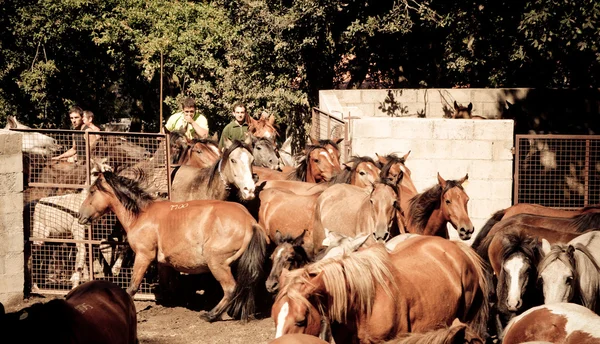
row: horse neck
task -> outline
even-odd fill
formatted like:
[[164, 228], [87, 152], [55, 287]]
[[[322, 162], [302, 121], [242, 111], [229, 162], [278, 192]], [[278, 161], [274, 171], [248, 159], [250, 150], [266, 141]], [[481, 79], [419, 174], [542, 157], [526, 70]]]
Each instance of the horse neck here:
[[420, 234], [427, 235], [431, 235], [440, 236], [446, 238], [448, 238], [447, 224], [449, 219], [444, 216], [440, 208], [435, 208], [432, 212], [429, 217], [429, 218], [425, 227]]
[[592, 310], [596, 311], [597, 303], [598, 289], [600, 286], [600, 267], [593, 255], [587, 247], [581, 244], [577, 244], [575, 252], [576, 266], [578, 276], [579, 292], [583, 305]]
[[227, 199], [230, 193], [230, 189], [232, 186], [226, 182], [221, 173], [222, 162], [223, 158], [221, 157], [217, 162], [216, 170], [213, 166], [211, 172], [213, 172], [206, 181], [207, 185], [206, 192], [211, 199], [223, 200]]
[[111, 197], [109, 204], [109, 209], [114, 213], [121, 224], [127, 234], [132, 227], [139, 216], [130, 211], [126, 209], [125, 205], [114, 196]]

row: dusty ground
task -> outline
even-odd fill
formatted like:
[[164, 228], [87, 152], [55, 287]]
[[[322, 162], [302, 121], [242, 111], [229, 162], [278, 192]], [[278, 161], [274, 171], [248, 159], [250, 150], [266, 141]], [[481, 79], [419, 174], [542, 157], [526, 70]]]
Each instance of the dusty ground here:
[[[138, 319], [138, 337], [141, 344], [179, 344], [200, 343], [215, 344], [236, 343], [253, 344], [266, 343], [273, 338], [275, 331], [273, 320], [268, 317], [243, 323], [239, 321], [231, 320], [209, 323], [199, 318], [204, 310], [196, 310], [197, 305], [192, 307], [184, 306], [167, 306], [158, 305], [152, 301], [135, 301]], [[33, 296], [16, 304], [7, 305], [6, 312], [12, 312], [18, 310], [37, 302], [46, 302], [57, 296]]]

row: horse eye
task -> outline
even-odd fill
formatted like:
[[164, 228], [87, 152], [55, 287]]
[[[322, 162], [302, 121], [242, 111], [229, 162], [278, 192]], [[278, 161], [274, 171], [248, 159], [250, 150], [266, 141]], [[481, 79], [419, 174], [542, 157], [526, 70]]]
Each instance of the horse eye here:
[[319, 159], [314, 159], [315, 164], [316, 163], [319, 163]]
[[445, 199], [445, 203], [448, 205], [452, 203], [451, 202], [448, 198], [446, 201]]
[[573, 277], [572, 276], [568, 276], [566, 279], [566, 284], [571, 284], [573, 280]]
[[307, 319], [306, 318], [302, 320], [296, 322], [295, 325], [298, 327], [306, 327], [307, 323]]
[[261, 150], [263, 148], [259, 146], [255, 148], [258, 150]]
[[230, 159], [231, 162], [235, 164], [236, 162], [236, 160], [232, 158], [233, 159]]
[[360, 171], [359, 173], [362, 177], [363, 176], [366, 174], [364, 171]]

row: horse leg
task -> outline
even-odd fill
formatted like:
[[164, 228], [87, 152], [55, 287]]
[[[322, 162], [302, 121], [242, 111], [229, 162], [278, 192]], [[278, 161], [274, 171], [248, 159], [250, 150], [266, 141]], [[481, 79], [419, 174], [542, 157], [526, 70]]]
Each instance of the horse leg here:
[[208, 322], [213, 322], [220, 319], [223, 313], [229, 305], [231, 301], [234, 290], [235, 290], [236, 282], [231, 272], [231, 267], [225, 264], [226, 259], [217, 259], [213, 257], [208, 261], [208, 267], [215, 278], [220, 284], [223, 290], [224, 295], [220, 302], [210, 311], [200, 316]]
[[129, 287], [127, 289], [127, 293], [132, 297], [136, 294], [143, 279], [145, 273], [149, 266], [152, 262], [155, 255], [150, 255], [146, 256], [140, 253], [136, 253], [136, 254], [133, 266], [133, 270], [131, 279]]
[[86, 249], [84, 243], [77, 243], [76, 246], [77, 251], [76, 256], [76, 262], [75, 269], [72, 276], [70, 280], [72, 283], [72, 289], [78, 286], [82, 280], [84, 281], [88, 279], [89, 275], [87, 271], [87, 266], [85, 263], [85, 259]]
[[159, 282], [160, 298], [163, 304], [169, 304], [175, 301], [176, 292], [177, 288], [177, 280], [178, 274], [176, 270], [170, 266], [163, 264], [158, 265]]

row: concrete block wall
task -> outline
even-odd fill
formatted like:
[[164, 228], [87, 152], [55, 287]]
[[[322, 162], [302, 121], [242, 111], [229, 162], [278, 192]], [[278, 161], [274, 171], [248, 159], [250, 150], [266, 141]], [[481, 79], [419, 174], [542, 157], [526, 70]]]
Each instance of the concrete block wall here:
[[387, 108], [386, 99], [391, 92], [394, 99], [401, 109], [395, 112], [395, 117], [410, 117], [443, 118], [445, 113], [453, 110], [454, 101], [465, 106], [472, 102], [474, 115], [498, 119], [504, 110], [506, 100], [512, 103], [525, 98], [530, 90], [526, 88], [502, 89], [482, 89], [470, 88], [468, 89], [408, 89], [388, 90], [384, 89], [344, 90], [324, 90], [319, 93], [319, 105], [320, 109], [340, 118], [349, 116], [364, 117], [390, 117], [390, 113], [383, 110]]
[[[463, 185], [470, 198], [468, 206], [469, 214], [477, 232], [495, 211], [512, 206], [512, 197], [513, 177], [512, 173], [513, 157], [511, 150], [513, 146], [513, 120], [471, 120], [411, 118], [369, 117], [352, 121], [351, 134], [353, 155], [376, 157], [375, 153], [380, 155], [395, 153], [402, 156], [410, 151], [406, 164], [412, 173], [412, 178], [418, 192], [422, 192], [437, 183], [437, 172], [446, 180], [463, 178], [468, 172], [468, 181]], [[457, 232], [449, 225], [450, 238], [458, 238]]]
[[0, 261], [0, 301], [5, 305], [23, 300], [24, 280], [24, 245], [23, 222], [23, 192], [22, 137], [21, 133], [0, 129], [0, 215]]

